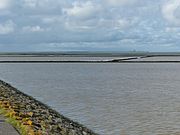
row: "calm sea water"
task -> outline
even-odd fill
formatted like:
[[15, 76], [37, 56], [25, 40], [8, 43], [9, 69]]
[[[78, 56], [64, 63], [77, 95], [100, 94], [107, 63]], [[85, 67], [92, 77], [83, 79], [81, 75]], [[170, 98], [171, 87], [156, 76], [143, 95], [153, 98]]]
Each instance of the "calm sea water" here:
[[127, 135], [173, 135], [180, 132], [180, 64], [159, 64], [154, 64], [0, 64], [0, 79], [7, 81], [24, 92], [51, 106], [64, 115], [89, 127], [98, 133], [106, 135], [120, 135], [122, 132]]

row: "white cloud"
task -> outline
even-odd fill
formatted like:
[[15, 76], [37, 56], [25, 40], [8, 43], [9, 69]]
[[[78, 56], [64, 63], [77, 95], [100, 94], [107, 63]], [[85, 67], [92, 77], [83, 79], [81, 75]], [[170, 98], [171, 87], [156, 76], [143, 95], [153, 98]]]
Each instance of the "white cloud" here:
[[97, 10], [100, 10], [100, 6], [98, 6], [94, 4], [90, 1], [85, 1], [87, 2], [74, 2], [72, 5], [74, 6], [71, 8], [65, 8], [63, 9], [64, 13], [68, 15], [69, 16], [78, 18], [82, 19], [91, 17], [95, 15], [97, 15], [95, 14], [99, 11]]
[[21, 29], [25, 32], [41, 32], [46, 31], [44, 29], [37, 25], [38, 26], [25, 26]]
[[109, 28], [115, 30], [122, 30], [127, 29], [131, 27], [136, 24], [139, 20], [140, 19], [136, 17], [128, 18], [130, 19], [126, 18], [120, 17], [122, 18], [108, 19], [100, 19], [98, 22], [97, 27], [100, 28]]
[[77, 31], [75, 32], [82, 31], [88, 31], [96, 27], [96, 25], [89, 24], [88, 20], [87, 22], [85, 21], [68, 21], [66, 22], [65, 23], [65, 28], [69, 31]]
[[123, 29], [129, 27], [131, 25], [131, 21], [129, 20], [124, 19], [120, 19], [116, 21], [115, 26], [114, 28], [117, 29]]
[[112, 6], [120, 6], [129, 5], [133, 4], [137, 2], [137, 0], [106, 0], [106, 2]]
[[39, 10], [42, 10], [48, 12], [46, 11], [57, 9], [57, 10], [61, 9], [62, 6], [65, 6], [67, 2], [66, 1], [56, 0], [22, 0], [18, 3], [21, 5], [26, 8], [31, 9], [35, 10], [34, 9], [41, 11]]
[[35, 8], [37, 6], [38, 2], [37, 0], [24, 0], [24, 6], [32, 8]]
[[178, 7], [180, 7], [180, 0], [170, 0], [165, 3], [164, 4], [162, 7], [162, 11], [163, 17], [167, 20], [172, 24], [176, 25], [180, 25], [180, 18], [179, 18], [175, 16], [175, 12]]
[[0, 0], [0, 10], [2, 10], [8, 8], [10, 5], [10, 0]]
[[0, 35], [3, 35], [8, 34], [14, 32], [14, 28], [15, 24], [14, 25], [13, 21], [9, 20], [4, 23], [1, 23], [0, 26]]
[[45, 16], [41, 18], [42, 22], [46, 24], [60, 23], [65, 21], [63, 20], [64, 18], [62, 16], [58, 15], [52, 15], [50, 16]]
[[179, 28], [175, 27], [168, 27], [164, 29], [166, 30], [165, 31], [170, 33], [179, 31]]

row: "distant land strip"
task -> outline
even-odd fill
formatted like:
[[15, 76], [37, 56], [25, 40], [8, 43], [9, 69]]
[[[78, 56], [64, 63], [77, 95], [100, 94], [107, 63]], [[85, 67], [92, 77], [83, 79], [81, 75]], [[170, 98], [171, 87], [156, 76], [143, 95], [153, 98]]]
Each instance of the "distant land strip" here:
[[127, 61], [119, 60], [121, 61], [114, 60], [116, 61], [0, 61], [0, 63], [180, 63], [180, 61]]
[[[116, 58], [100, 60], [35, 60], [37, 59], [31, 60], [4, 60], [0, 60], [0, 63], [180, 63], [180, 59], [178, 60], [146, 60], [146, 58], [151, 57], [165, 57], [169, 56], [176, 57], [178, 56], [170, 55], [163, 56], [161, 55], [147, 55], [145, 56], [133, 56], [118, 58], [118, 57]], [[13, 58], [15, 56], [8, 56]], [[140, 59], [145, 59], [143, 60]], [[31, 57], [30, 55], [29, 57]]]

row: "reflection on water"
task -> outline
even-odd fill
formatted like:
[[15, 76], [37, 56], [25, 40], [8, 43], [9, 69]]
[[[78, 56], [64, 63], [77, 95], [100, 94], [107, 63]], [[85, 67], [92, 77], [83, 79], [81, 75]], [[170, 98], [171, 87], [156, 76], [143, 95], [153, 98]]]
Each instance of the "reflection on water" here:
[[180, 68], [180, 64], [0, 64], [0, 78], [10, 83], [24, 92], [29, 94], [50, 105], [61, 113], [70, 118], [83, 124], [101, 134], [110, 135], [118, 135], [122, 131], [129, 135], [147, 135], [170, 134], [180, 132]]

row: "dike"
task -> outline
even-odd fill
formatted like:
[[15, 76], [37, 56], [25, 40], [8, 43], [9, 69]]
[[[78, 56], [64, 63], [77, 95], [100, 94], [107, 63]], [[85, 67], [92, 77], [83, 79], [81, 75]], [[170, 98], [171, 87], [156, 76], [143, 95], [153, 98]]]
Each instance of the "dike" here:
[[98, 135], [91, 130], [80, 124], [71, 120], [68, 118], [63, 116], [56, 111], [52, 109], [47, 105], [24, 93], [13, 87], [9, 84], [5, 82], [0, 80], [0, 113], [6, 117], [6, 121], [13, 125], [18, 131], [21, 135]]

